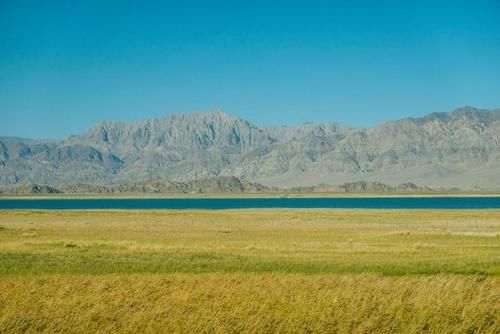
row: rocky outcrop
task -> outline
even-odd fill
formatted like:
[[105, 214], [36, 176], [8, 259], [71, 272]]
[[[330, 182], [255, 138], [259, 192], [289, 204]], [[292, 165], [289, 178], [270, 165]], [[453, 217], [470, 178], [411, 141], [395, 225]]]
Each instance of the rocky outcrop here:
[[356, 182], [351, 182], [340, 185], [334, 185], [322, 184], [314, 186], [300, 187], [295, 187], [288, 189], [284, 189], [292, 193], [423, 193], [459, 191], [461, 189], [435, 188], [431, 188], [426, 186], [422, 187], [412, 183], [406, 183], [393, 186], [378, 182], [366, 181], [358, 181]]
[[60, 194], [64, 192], [52, 186], [44, 185], [33, 184], [31, 185], [25, 185], [16, 187], [6, 188], [0, 189], [0, 193], [5, 194], [11, 194], [15, 195], [20, 194], [34, 194], [32, 195], [41, 194]]
[[241, 180], [235, 177], [211, 177], [185, 182], [181, 182], [165, 180], [160, 178], [151, 178], [143, 181], [113, 185], [77, 184], [62, 186], [58, 189], [54, 187], [46, 185], [35, 185], [0, 188], [0, 193], [7, 194], [55, 194], [59, 193], [74, 194], [117, 194], [121, 193], [142, 194], [160, 194], [203, 193], [254, 193], [272, 191], [272, 189], [259, 184]]
[[59, 189], [46, 185], [35, 185], [0, 188], [0, 193], [17, 195], [24, 194], [146, 194], [177, 194], [200, 193], [216, 194], [227, 193], [265, 193], [288, 194], [313, 193], [421, 193], [444, 192], [459, 192], [460, 189], [452, 188], [448, 189], [444, 188], [432, 189], [428, 187], [421, 187], [411, 183], [407, 183], [396, 186], [392, 186], [377, 182], [369, 182], [363, 181], [348, 183], [341, 185], [332, 185], [322, 184], [314, 186], [289, 188], [269, 187], [239, 179], [235, 177], [210, 177], [201, 179], [184, 182], [171, 181], [158, 178], [153, 178], [137, 182], [107, 186], [87, 184], [78, 184], [63, 186]]

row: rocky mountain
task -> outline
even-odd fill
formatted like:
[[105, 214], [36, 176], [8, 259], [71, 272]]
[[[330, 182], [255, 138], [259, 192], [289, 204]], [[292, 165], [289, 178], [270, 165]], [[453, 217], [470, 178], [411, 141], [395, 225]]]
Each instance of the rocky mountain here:
[[173, 182], [185, 182], [219, 176], [233, 176], [249, 182], [282, 187], [301, 187], [322, 184], [337, 184], [360, 181], [379, 182], [392, 186], [408, 182], [435, 187], [458, 187], [466, 189], [477, 188], [500, 189], [500, 110], [482, 110], [470, 107], [464, 107], [448, 113], [436, 113], [420, 118], [411, 118], [387, 122], [371, 128], [354, 128], [337, 124], [309, 124], [293, 127], [260, 127], [218, 110], [210, 112], [173, 114], [163, 118], [126, 123], [107, 121], [98, 124], [83, 134], [59, 141], [43, 141], [0, 137], [0, 185], [45, 184], [54, 185], [97, 184], [106, 186], [137, 182], [153, 178], [167, 179]]

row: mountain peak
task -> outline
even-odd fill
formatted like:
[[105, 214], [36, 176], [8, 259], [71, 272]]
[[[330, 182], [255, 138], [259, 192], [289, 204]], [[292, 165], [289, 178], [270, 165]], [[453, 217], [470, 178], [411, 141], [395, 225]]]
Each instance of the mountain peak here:
[[169, 118], [199, 118], [197, 117], [206, 118], [210, 118], [233, 119], [239, 119], [239, 118], [222, 110], [223, 109], [215, 108], [217, 109], [212, 109], [207, 111], [203, 111], [181, 112], [177, 112], [171, 113], [166, 116], [167, 120]]
[[492, 123], [495, 121], [500, 120], [500, 109], [496, 109], [492, 110], [482, 109], [466, 105], [466, 106], [458, 108], [450, 112], [434, 112], [422, 117], [416, 118], [408, 118], [411, 120], [415, 121], [420, 124], [436, 120], [447, 123], [448, 122], [454, 122], [466, 120], [473, 121], [473, 122]]

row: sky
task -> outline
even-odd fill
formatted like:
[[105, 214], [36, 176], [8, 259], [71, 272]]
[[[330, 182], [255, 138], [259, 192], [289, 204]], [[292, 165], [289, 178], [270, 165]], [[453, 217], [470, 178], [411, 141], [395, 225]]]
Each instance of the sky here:
[[357, 0], [345, 1], [216, 1], [38, 1], [0, 0], [0, 136], [14, 136], [34, 138], [61, 138], [80, 133], [101, 120], [132, 120], [162, 117], [173, 112], [205, 111], [218, 108], [259, 125], [294, 125], [306, 122], [335, 122], [361, 127], [372, 126], [388, 120], [420, 116], [433, 112], [448, 111], [467, 105], [483, 108], [500, 108], [500, 0], [452, 1], [361, 1]]

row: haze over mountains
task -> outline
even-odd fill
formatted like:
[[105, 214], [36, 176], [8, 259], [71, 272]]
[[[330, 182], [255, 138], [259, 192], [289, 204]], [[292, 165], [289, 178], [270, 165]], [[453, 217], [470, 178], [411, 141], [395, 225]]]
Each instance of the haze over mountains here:
[[163, 118], [124, 123], [111, 121], [101, 122], [83, 134], [58, 141], [47, 141], [0, 137], [0, 185], [11, 186], [32, 184], [69, 185], [83, 183], [87, 184], [112, 185], [135, 182], [153, 178], [184, 182], [215, 176], [233, 176], [268, 186], [291, 187], [324, 184], [339, 184], [364, 180], [381, 182], [391, 185], [410, 182], [431, 187], [447, 187], [500, 189], [500, 110], [482, 110], [466, 106], [449, 113], [434, 113], [422, 118], [411, 118], [387, 122], [371, 128], [357, 128], [336, 124], [306, 124], [294, 127], [278, 126], [258, 126], [218, 110], [207, 112], [173, 114]]

